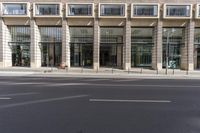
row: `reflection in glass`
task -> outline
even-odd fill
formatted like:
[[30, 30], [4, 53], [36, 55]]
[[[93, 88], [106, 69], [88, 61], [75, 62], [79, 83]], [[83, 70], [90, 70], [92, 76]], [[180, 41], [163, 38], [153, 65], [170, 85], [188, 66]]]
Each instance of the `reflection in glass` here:
[[26, 15], [27, 13], [27, 4], [23, 3], [22, 4], [14, 3], [7, 3], [3, 4], [3, 14], [6, 15]]
[[189, 17], [190, 15], [191, 6], [189, 5], [167, 5], [166, 16], [178, 16]]
[[132, 42], [131, 49], [131, 66], [134, 67], [151, 67], [152, 63], [152, 47], [154, 43], [153, 36], [153, 28], [148, 28], [144, 27], [146, 28], [132, 28], [131, 31], [131, 44]]
[[82, 66], [85, 67], [91, 67], [93, 64], [93, 28], [91, 27], [70, 27], [70, 44], [71, 62], [71, 66], [78, 67]]
[[60, 10], [59, 4], [37, 4], [36, 7], [36, 15], [59, 15], [60, 13], [59, 14]]
[[194, 41], [194, 68], [196, 69], [200, 69], [200, 28], [195, 28]]
[[113, 27], [115, 28], [105, 27], [101, 27], [100, 30], [100, 66], [110, 67], [114, 67], [121, 68], [122, 66], [122, 58], [123, 50], [123, 35], [124, 33], [123, 28], [117, 28]]
[[68, 11], [68, 15], [71, 16], [92, 16], [92, 4], [69, 4], [68, 7], [69, 7]]
[[123, 5], [118, 4], [120, 5], [116, 4], [118, 5], [112, 4], [114, 5], [110, 4], [101, 4], [100, 9], [100, 16], [125, 16], [125, 5], [121, 4]]
[[[163, 31], [163, 68], [166, 68], [166, 57], [168, 57], [168, 68], [171, 68], [180, 69], [181, 59], [181, 45], [184, 45], [184, 28], [164, 28]], [[168, 41], [168, 45], [167, 43]]]
[[61, 62], [62, 52], [62, 32], [61, 27], [39, 27], [41, 37], [41, 41], [39, 45], [40, 45], [41, 49], [42, 59], [42, 66], [60, 66]]
[[133, 7], [134, 11], [133, 16], [157, 16], [158, 14], [158, 6], [156, 5], [134, 5]]
[[30, 65], [30, 27], [26, 26], [9, 26], [9, 31], [11, 35], [11, 42], [10, 42], [7, 44], [11, 47], [12, 53], [12, 66], [24, 66], [29, 67]]

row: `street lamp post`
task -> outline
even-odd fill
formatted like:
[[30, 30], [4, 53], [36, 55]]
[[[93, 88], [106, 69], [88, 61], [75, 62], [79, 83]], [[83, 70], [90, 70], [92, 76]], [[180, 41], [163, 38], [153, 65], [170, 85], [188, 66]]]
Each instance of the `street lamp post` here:
[[166, 54], [165, 52], [166, 56], [166, 72], [165, 72], [167, 76], [168, 72], [169, 58], [169, 44], [170, 46], [169, 41], [170, 37], [169, 39], [170, 35], [171, 32], [171, 34], [176, 31], [175, 30], [173, 27], [171, 31], [167, 30], [166, 33], [167, 31], [167, 39], [166, 50]]
[[166, 51], [166, 72], [165, 72], [167, 76], [168, 72], [168, 68], [169, 54], [169, 30], [167, 33], [167, 38]]

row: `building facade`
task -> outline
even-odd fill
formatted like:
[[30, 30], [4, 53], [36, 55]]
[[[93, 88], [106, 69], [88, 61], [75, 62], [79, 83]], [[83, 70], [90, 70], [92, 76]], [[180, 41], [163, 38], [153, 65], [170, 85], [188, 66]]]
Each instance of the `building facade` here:
[[113, 67], [126, 70], [136, 67], [142, 67], [159, 70], [167, 67], [172, 68], [192, 71], [200, 68], [200, 1], [194, 0], [160, 0], [83, 0], [48, 0], [8, 0], [0, 0], [0, 67], [10, 67], [14, 66], [23, 67], [30, 67], [35, 68], [53, 66], [57, 67], [61, 66], [74, 67], [86, 67], [97, 70], [101, 67]]

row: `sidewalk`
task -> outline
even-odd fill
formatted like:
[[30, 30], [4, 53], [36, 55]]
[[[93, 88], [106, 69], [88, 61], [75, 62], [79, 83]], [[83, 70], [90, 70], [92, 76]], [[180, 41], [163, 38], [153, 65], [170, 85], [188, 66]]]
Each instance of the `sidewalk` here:
[[97, 71], [92, 70], [94, 69], [82, 68], [70, 68], [70, 70], [61, 69], [55, 68], [48, 68], [44, 67], [38, 68], [29, 68], [15, 67], [11, 67], [9, 68], [0, 68], [0, 76], [25, 76], [38, 77], [36, 76], [43, 77], [84, 77], [103, 78], [151, 78], [158, 79], [162, 78], [163, 79], [200, 79], [200, 71], [189, 71], [189, 72], [181, 70], [174, 70], [169, 69], [167, 75], [165, 69], [157, 71], [155, 70], [146, 69], [138, 68], [132, 68], [132, 69], [128, 71], [119, 69], [105, 68], [101, 68]]

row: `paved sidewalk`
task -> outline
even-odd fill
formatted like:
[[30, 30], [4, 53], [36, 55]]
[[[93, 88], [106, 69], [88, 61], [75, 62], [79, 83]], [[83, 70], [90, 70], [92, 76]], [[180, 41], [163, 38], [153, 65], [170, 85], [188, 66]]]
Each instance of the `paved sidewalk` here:
[[97, 71], [92, 70], [94, 69], [84, 68], [72, 68], [69, 70], [54, 68], [47, 68], [43, 67], [35, 69], [31, 68], [11, 67], [9, 68], [0, 68], [0, 76], [31, 76], [38, 77], [36, 76], [42, 77], [40, 76], [51, 77], [85, 77], [104, 78], [152, 78], [161, 79], [159, 78], [166, 79], [200, 79], [200, 71], [189, 71], [189, 72], [181, 70], [173, 70], [169, 69], [167, 75], [165, 69], [159, 71], [147, 69], [137, 68], [132, 68], [131, 70], [127, 71], [119, 69], [105, 68], [101, 68]]

